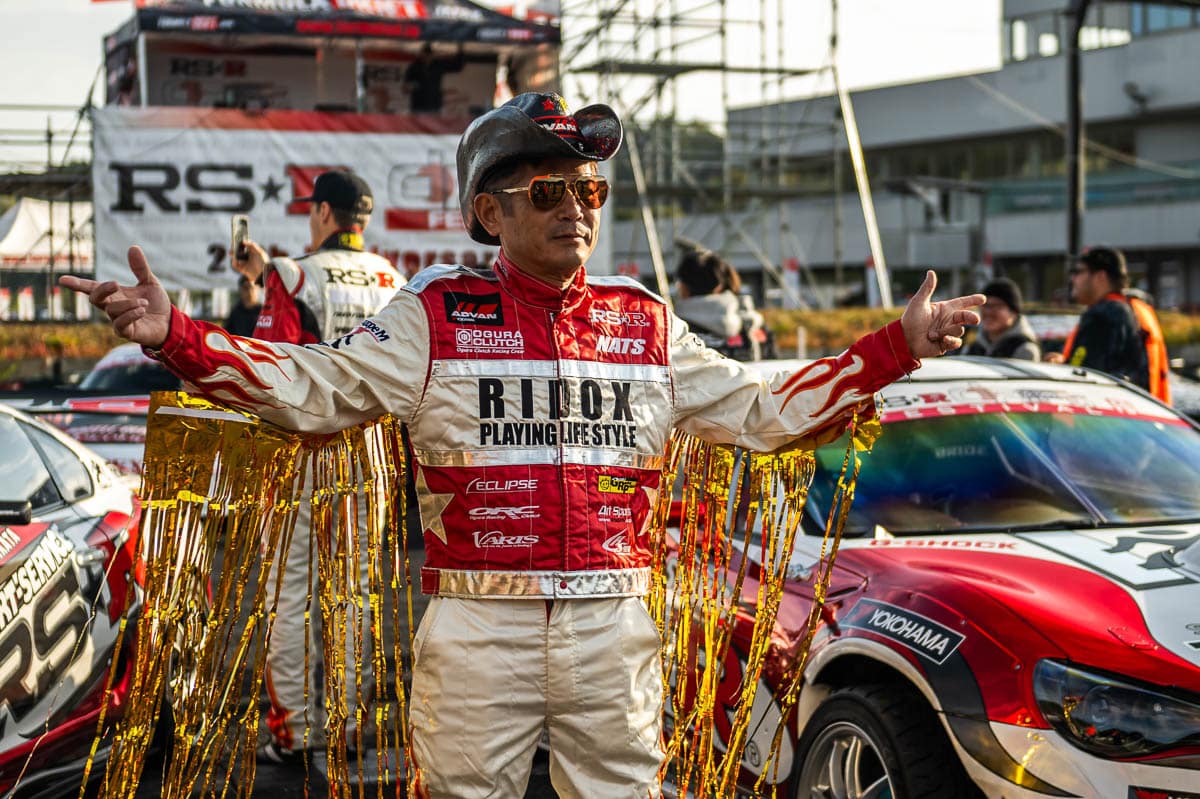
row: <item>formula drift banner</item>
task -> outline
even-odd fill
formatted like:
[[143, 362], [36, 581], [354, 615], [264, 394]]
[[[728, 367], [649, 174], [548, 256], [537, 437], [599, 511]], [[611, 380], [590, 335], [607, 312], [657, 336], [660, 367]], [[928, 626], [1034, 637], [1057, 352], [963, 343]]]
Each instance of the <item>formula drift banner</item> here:
[[203, 291], [237, 285], [228, 258], [231, 215], [248, 214], [250, 237], [274, 255], [300, 255], [309, 242], [309, 204], [295, 201], [310, 194], [315, 176], [329, 169], [351, 169], [365, 178], [374, 190], [374, 214], [365, 234], [366, 248], [390, 259], [406, 276], [433, 262], [489, 263], [495, 251], [472, 242], [464, 231], [457, 198], [454, 152], [465, 122], [436, 117], [408, 117], [287, 111], [247, 112], [229, 109], [107, 107], [93, 111], [93, 174], [97, 280], [128, 279], [126, 252], [131, 244], [140, 245], [168, 290]]

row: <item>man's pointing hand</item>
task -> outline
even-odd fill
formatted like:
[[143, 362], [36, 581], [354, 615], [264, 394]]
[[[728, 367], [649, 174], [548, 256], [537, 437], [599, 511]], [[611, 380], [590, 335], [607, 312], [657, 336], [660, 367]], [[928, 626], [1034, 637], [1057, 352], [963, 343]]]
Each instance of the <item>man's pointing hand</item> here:
[[922, 285], [910, 300], [901, 317], [901, 324], [911, 353], [915, 358], [937, 357], [961, 346], [966, 325], [978, 324], [981, 317], [971, 309], [983, 304], [986, 298], [980, 293], [938, 302], [929, 301], [937, 285], [936, 274], [929, 269]]
[[60, 278], [60, 285], [79, 293], [87, 294], [92, 305], [107, 314], [119, 336], [152, 349], [161, 346], [166, 339], [169, 328], [171, 305], [168, 295], [152, 272], [141, 247], [133, 246], [128, 250], [128, 263], [137, 283], [132, 286], [123, 286], [114, 281], [103, 282], [67, 275]]

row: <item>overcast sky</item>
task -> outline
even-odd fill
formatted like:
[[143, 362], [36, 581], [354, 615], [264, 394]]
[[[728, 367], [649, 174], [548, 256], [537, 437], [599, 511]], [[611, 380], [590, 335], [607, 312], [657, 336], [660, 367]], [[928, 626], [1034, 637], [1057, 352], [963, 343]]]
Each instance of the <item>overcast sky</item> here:
[[[1000, 0], [841, 0], [841, 74], [850, 88], [905, 82], [931, 76], [989, 69], [998, 67]], [[103, 36], [115, 29], [133, 13], [131, 0], [96, 2], [85, 0], [0, 0], [0, 30], [4, 31], [5, 46], [0, 49], [0, 104], [46, 103], [81, 106], [101, 62]], [[783, 29], [785, 67], [819, 67], [827, 64], [830, 13], [828, 0], [776, 0], [767, 4], [771, 9], [786, 8]], [[706, 116], [714, 89], [710, 83], [681, 84], [680, 109], [685, 116]], [[0, 129], [45, 129], [46, 112], [0, 112]], [[732, 41], [731, 56], [755, 63], [759, 60], [756, 33], [742, 33], [741, 45]], [[44, 157], [45, 149], [0, 143], [0, 159]], [[761, 79], [755, 78], [735, 88], [732, 105], [756, 101]], [[791, 96], [824, 88], [807, 79], [789, 81], [784, 91]], [[68, 112], [54, 114], [54, 127], [70, 129], [74, 116]], [[773, 63], [778, 46], [774, 31], [768, 32], [770, 59]], [[735, 9], [750, 0], [738, 0], [729, 5]], [[102, 78], [96, 101], [103, 102]], [[2, 163], [0, 170], [12, 168], [12, 163]]]

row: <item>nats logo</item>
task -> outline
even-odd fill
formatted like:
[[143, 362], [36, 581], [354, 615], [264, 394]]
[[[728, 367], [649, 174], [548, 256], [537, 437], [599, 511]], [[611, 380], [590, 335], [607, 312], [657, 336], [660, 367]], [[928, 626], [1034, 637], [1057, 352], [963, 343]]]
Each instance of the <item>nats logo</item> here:
[[504, 320], [499, 293], [481, 295], [459, 294], [448, 291], [443, 297], [447, 321], [458, 324], [494, 326], [503, 326]]

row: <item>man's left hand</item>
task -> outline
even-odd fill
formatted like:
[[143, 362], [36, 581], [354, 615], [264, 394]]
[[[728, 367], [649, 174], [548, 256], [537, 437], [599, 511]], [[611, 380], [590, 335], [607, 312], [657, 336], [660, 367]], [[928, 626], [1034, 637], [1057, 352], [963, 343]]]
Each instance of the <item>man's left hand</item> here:
[[933, 271], [929, 270], [922, 285], [909, 301], [900, 320], [911, 354], [916, 358], [938, 357], [961, 346], [966, 325], [979, 324], [980, 316], [971, 309], [982, 305], [987, 299], [981, 294], [974, 294], [938, 302], [931, 302], [931, 297], [937, 285], [937, 278]]

